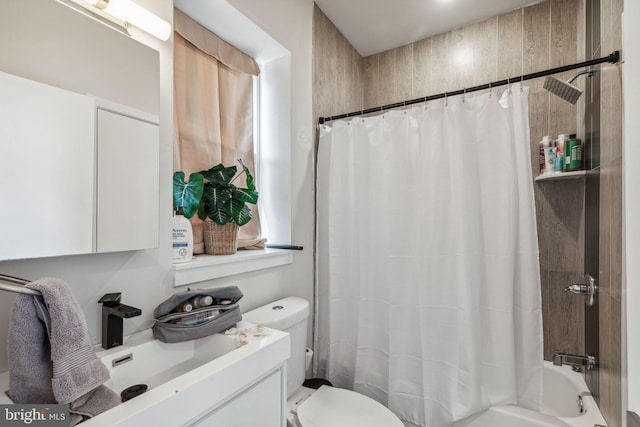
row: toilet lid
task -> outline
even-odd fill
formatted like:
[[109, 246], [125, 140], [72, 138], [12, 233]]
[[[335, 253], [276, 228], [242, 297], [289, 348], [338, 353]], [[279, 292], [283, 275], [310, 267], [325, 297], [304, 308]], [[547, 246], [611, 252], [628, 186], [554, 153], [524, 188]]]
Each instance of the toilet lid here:
[[372, 399], [363, 395], [349, 390], [326, 386], [322, 386], [297, 408], [297, 414], [300, 424], [305, 427], [405, 427], [398, 417], [386, 407]]

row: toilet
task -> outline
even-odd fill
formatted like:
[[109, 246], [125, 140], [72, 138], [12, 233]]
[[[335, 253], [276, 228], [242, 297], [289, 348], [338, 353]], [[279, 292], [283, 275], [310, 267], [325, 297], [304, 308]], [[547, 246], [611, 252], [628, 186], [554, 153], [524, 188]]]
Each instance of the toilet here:
[[373, 399], [353, 391], [325, 385], [316, 390], [303, 386], [306, 368], [306, 351], [307, 322], [309, 314], [309, 303], [304, 299], [296, 297], [289, 297], [265, 305], [243, 314], [243, 321], [263, 325], [270, 328], [285, 331], [290, 334], [291, 356], [287, 364], [288, 416], [287, 427], [404, 427], [404, 425], [394, 413]]

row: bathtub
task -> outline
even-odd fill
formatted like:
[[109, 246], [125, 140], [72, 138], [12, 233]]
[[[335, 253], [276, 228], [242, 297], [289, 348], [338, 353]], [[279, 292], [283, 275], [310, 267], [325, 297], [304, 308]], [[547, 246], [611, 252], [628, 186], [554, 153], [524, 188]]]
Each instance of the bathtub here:
[[479, 414], [457, 422], [454, 427], [593, 427], [597, 425], [607, 426], [594, 400], [590, 394], [583, 377], [580, 373], [573, 372], [569, 366], [558, 367], [545, 360], [543, 372], [543, 400], [540, 413], [523, 408], [511, 405], [493, 407]]

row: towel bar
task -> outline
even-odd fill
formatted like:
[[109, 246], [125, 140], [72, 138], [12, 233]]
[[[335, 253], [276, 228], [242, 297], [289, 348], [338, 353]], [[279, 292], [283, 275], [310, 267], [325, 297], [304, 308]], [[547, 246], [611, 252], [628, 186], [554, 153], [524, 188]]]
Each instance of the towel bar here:
[[0, 274], [0, 290], [17, 293], [39, 296], [42, 294], [39, 291], [30, 289], [23, 286], [29, 282], [28, 280], [22, 279], [16, 277]]

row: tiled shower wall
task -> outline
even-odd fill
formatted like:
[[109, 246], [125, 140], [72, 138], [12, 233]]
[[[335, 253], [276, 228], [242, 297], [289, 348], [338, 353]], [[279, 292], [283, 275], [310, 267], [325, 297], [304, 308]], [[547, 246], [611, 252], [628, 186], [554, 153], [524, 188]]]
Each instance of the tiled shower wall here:
[[[313, 53], [314, 117], [329, 116], [468, 87], [585, 60], [585, 35], [587, 22], [585, 0], [549, 0], [542, 3], [362, 59], [318, 7], [314, 12]], [[543, 309], [545, 359], [550, 359], [554, 350], [583, 354], [585, 338], [583, 299], [563, 291], [567, 284], [583, 282], [584, 265], [585, 179], [574, 180], [535, 183]], [[620, 367], [621, 255], [621, 82], [619, 69], [610, 66], [603, 68], [601, 106], [602, 124], [600, 239], [600, 276], [603, 289], [600, 310], [601, 389], [592, 391], [600, 398], [603, 411], [611, 427], [621, 426]], [[562, 133], [577, 133], [580, 138], [585, 138], [584, 95], [576, 107], [551, 95], [542, 88], [543, 78], [524, 82], [530, 89], [531, 158], [534, 175], [538, 167], [538, 141], [545, 135], [557, 136]], [[620, 48], [620, 16], [623, 0], [601, 0], [602, 54]], [[584, 88], [587, 77], [580, 77], [575, 83]], [[567, 80], [576, 72], [568, 72], [557, 77]]]
[[[579, 28], [578, 23], [584, 23], [584, 2], [580, 0], [551, 0], [408, 45], [363, 58], [354, 50], [317, 6], [314, 15], [314, 117], [328, 116], [460, 89], [580, 61], [584, 58], [583, 26]], [[554, 350], [581, 353], [584, 343], [582, 299], [564, 292], [564, 285], [582, 282], [584, 233], [584, 180], [576, 180], [535, 183], [542, 285], [545, 349], [545, 358], [550, 359]], [[538, 169], [538, 143], [543, 136], [577, 132], [580, 106], [574, 106], [550, 94], [542, 88], [543, 78], [524, 82], [530, 89], [531, 158], [534, 175]], [[568, 79], [570, 72], [560, 77]]]
[[[622, 426], [623, 409], [622, 404], [622, 358], [621, 343], [622, 281], [622, 117], [623, 110], [622, 83], [622, 67], [608, 64], [602, 66], [600, 74], [600, 194], [599, 295], [599, 322], [600, 336], [599, 355], [600, 359], [599, 374], [599, 398], [601, 410], [610, 427]], [[600, 17], [599, 22], [594, 22], [591, 30], [600, 32], [600, 45], [594, 46], [589, 56], [597, 57], [604, 56], [615, 50], [622, 50], [621, 21], [623, 9], [623, 0], [587, 0], [599, 3]]]

